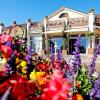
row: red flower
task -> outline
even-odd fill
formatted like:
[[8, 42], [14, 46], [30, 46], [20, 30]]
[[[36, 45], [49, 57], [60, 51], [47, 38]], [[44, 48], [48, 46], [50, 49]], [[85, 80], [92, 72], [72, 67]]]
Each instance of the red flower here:
[[35, 68], [39, 71], [41, 70], [46, 72], [51, 69], [49, 64], [47, 63], [42, 63], [38, 64], [39, 65]]
[[21, 79], [17, 81], [17, 82], [14, 86], [12, 90], [12, 93], [13, 97], [11, 98], [17, 98], [17, 100], [24, 100], [28, 98], [32, 95], [34, 95], [35, 92], [34, 87], [34, 83], [27, 80], [28, 79], [22, 78]]
[[14, 40], [12, 39], [14, 38], [9, 35], [5, 33], [1, 35], [0, 38], [0, 42], [3, 43], [10, 41]]
[[48, 88], [45, 89], [43, 94], [41, 96], [41, 100], [68, 100], [68, 93], [70, 89], [70, 83], [69, 85], [68, 81], [65, 80], [62, 76], [62, 75], [61, 71], [57, 70], [55, 70], [54, 75], [53, 73], [52, 79], [49, 83], [49, 84]]
[[10, 47], [6, 45], [2, 45], [1, 48], [1, 50], [3, 53], [4, 58], [9, 58], [11, 55], [11, 51], [12, 51], [11, 47]]
[[9, 87], [10, 85], [8, 81], [6, 82], [5, 82], [1, 84], [0, 85], [0, 94], [2, 94], [3, 95]]

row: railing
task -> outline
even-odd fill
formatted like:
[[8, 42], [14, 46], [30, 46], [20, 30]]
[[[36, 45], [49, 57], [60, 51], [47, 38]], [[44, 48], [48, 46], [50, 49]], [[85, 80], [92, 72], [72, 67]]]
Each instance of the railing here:
[[[80, 27], [89, 25], [88, 24], [88, 17], [82, 17], [78, 18], [72, 18], [68, 19], [68, 23], [67, 24], [66, 29], [71, 29], [75, 27]], [[56, 30], [63, 30], [65, 26], [64, 25], [64, 20], [56, 20], [54, 21], [48, 21], [47, 24], [47, 31]], [[42, 29], [43, 23], [44, 22], [41, 22], [33, 24], [32, 28], [31, 29], [35, 31], [40, 30]]]
[[41, 22], [37, 23], [34, 23], [31, 28], [32, 31], [42, 31], [42, 29], [43, 23]]
[[85, 26], [89, 25], [88, 24], [88, 17], [81, 17], [79, 18], [75, 18], [69, 19], [69, 26], [72, 27]]
[[50, 30], [59, 29], [59, 30], [64, 28], [64, 20], [56, 20], [54, 21], [48, 21], [47, 28], [48, 32]]

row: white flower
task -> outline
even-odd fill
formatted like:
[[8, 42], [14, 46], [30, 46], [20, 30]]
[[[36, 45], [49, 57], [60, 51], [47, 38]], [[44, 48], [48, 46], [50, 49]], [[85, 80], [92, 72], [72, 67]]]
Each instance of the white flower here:
[[98, 78], [99, 74], [96, 72], [95, 72], [91, 75], [94, 77]]
[[84, 68], [83, 66], [81, 70], [84, 72], [86, 71], [85, 66]]

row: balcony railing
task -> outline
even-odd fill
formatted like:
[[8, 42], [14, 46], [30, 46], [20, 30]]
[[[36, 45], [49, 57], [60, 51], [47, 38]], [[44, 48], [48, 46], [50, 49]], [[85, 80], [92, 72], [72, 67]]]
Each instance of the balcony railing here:
[[64, 28], [64, 20], [56, 20], [54, 21], [48, 21], [47, 27], [47, 31], [52, 30], [56, 30], [54, 29], [58, 30], [56, 29], [61, 30]]
[[[69, 18], [67, 23], [66, 30], [69, 29], [71, 29], [75, 27], [80, 27], [89, 25], [88, 24], [88, 17], [81, 17], [79, 18]], [[47, 24], [47, 28], [46, 26], [47, 30], [46, 28], [47, 31], [56, 30], [63, 30], [65, 26], [64, 25], [64, 20], [56, 20], [54, 21], [48, 21]], [[43, 22], [41, 22], [37, 23], [33, 24], [33, 25], [31, 29], [35, 31], [42, 30], [43, 24], [44, 26]]]
[[69, 26], [72, 27], [85, 26], [89, 25], [88, 24], [88, 17], [81, 17], [79, 18], [75, 18], [69, 19]]
[[38, 22], [40, 23], [36, 22], [38, 23], [34, 23], [31, 28], [32, 31], [42, 31], [43, 22]]

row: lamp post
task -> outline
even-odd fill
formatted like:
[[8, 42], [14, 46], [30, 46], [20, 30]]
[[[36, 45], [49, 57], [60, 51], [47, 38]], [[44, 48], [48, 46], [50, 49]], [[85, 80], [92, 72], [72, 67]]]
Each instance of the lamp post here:
[[0, 33], [1, 35], [4, 30], [4, 24], [2, 22], [0, 25]]

